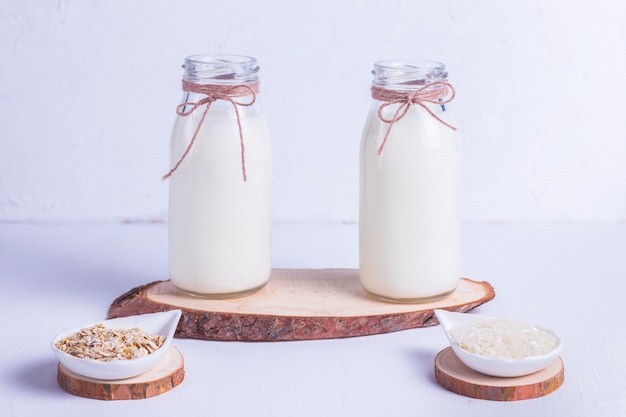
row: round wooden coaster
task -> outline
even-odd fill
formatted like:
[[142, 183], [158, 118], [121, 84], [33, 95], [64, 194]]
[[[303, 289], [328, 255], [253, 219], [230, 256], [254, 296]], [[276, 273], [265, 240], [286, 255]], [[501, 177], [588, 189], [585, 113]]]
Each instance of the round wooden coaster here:
[[547, 395], [559, 388], [564, 380], [564, 364], [560, 357], [545, 369], [526, 376], [511, 378], [494, 377], [482, 374], [469, 368], [462, 363], [450, 347], [439, 352], [435, 359], [435, 377], [438, 383], [448, 390], [464, 396], [480, 399], [499, 401], [515, 401], [536, 398]]
[[440, 299], [420, 304], [407, 304], [383, 302], [368, 294], [360, 283], [357, 269], [274, 269], [267, 285], [256, 293], [245, 297], [228, 299], [209, 299], [187, 295], [179, 291], [168, 281], [158, 281], [135, 288], [115, 299], [109, 309], [108, 318], [120, 317], [176, 309], [182, 309], [182, 316], [176, 332], [177, 337], [214, 340], [261, 341], [323, 339], [370, 335], [434, 325], [438, 324], [433, 309], [443, 309], [460, 312], [466, 312], [494, 298], [496, 293], [488, 282], [478, 282], [463, 278], [454, 292]]
[[58, 367], [57, 381], [62, 389], [71, 394], [87, 398], [103, 400], [119, 400], [142, 399], [157, 396], [172, 389], [180, 384], [184, 378], [184, 362], [182, 354], [175, 347], [169, 347], [167, 352], [155, 367], [147, 372], [135, 377], [121, 380], [109, 381], [95, 379], [76, 374], [60, 363]]

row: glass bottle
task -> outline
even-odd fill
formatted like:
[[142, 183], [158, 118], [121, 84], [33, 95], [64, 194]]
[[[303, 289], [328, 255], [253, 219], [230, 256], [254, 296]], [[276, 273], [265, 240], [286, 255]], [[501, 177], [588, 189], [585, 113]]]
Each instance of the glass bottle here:
[[270, 138], [265, 120], [259, 107], [258, 68], [256, 58], [233, 55], [194, 55], [186, 58], [183, 67], [183, 101], [179, 105], [171, 139], [170, 156], [171, 170], [163, 178], [169, 178], [169, 271], [172, 284], [184, 292], [210, 298], [226, 298], [248, 295], [263, 287], [271, 275], [271, 161]]
[[360, 219], [359, 224], [360, 280], [366, 290], [381, 299], [398, 302], [424, 302], [439, 298], [454, 291], [459, 282], [460, 258], [459, 160], [459, 150], [454, 128], [449, 118], [448, 103], [454, 98], [454, 89], [448, 82], [445, 66], [439, 62], [421, 61], [381, 61], [374, 64], [372, 91], [373, 100], [363, 132], [360, 151]]

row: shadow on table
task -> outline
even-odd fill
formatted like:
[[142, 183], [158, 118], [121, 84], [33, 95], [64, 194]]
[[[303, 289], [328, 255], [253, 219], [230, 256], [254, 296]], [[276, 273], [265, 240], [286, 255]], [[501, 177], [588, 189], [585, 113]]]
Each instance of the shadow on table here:
[[52, 359], [48, 360], [41, 360], [36, 362], [22, 363], [17, 363], [14, 367], [4, 374], [10, 381], [12, 385], [16, 386], [21, 391], [32, 392], [38, 395], [46, 394], [57, 395], [63, 392], [59, 386], [56, 379], [57, 371], [57, 362]]
[[439, 384], [436, 382], [434, 372], [434, 361], [438, 352], [430, 349], [420, 348], [414, 348], [406, 352], [413, 364], [413, 369], [417, 377], [426, 382], [439, 387]]

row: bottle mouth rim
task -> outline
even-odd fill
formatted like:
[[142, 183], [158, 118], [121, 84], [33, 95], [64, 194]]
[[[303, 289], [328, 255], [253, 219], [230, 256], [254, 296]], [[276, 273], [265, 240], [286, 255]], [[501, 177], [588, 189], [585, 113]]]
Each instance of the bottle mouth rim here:
[[184, 73], [183, 78], [188, 81], [197, 82], [236, 83], [257, 81], [259, 68], [256, 58], [244, 55], [226, 54], [197, 54], [186, 57], [182, 66]]
[[375, 62], [372, 72], [374, 77], [373, 84], [382, 86], [389, 85], [408, 86], [406, 87], [424, 85], [432, 82], [446, 80], [448, 74], [444, 63], [431, 60], [409, 59], [392, 59]]
[[256, 59], [253, 57], [245, 55], [229, 54], [196, 54], [185, 57], [185, 62], [194, 62], [202, 64], [215, 64], [219, 65], [220, 63], [225, 64], [243, 64], [256, 63]]

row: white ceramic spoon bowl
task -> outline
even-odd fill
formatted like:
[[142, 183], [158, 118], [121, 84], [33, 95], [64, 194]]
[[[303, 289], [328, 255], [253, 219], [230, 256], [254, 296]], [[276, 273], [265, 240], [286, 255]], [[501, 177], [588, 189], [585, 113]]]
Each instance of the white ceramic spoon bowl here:
[[532, 356], [516, 359], [496, 358], [483, 356], [469, 352], [459, 347], [450, 335], [453, 328], [457, 326], [466, 325], [488, 321], [496, 319], [494, 317], [452, 312], [441, 310], [435, 310], [435, 314], [441, 325], [447, 337], [454, 352], [461, 361], [467, 366], [476, 371], [487, 375], [501, 377], [517, 377], [534, 373], [546, 368], [553, 363], [563, 349], [563, 341], [558, 335], [551, 331], [537, 326], [533, 326], [539, 329], [546, 331], [554, 335], [558, 341], [557, 347], [551, 351], [541, 356]]
[[[181, 310], [170, 310], [170, 311], [124, 317], [100, 321], [60, 332], [52, 341], [52, 350], [59, 361], [70, 370], [80, 375], [103, 380], [117, 380], [130, 378], [146, 372], [154, 366], [167, 350], [171, 343], [179, 320], [181, 316]], [[145, 356], [128, 360], [116, 360], [107, 362], [73, 356], [60, 350], [56, 346], [57, 342], [76, 333], [86, 327], [101, 323], [108, 329], [128, 329], [136, 327], [148, 334], [155, 335], [165, 335], [165, 341], [159, 349]]]

